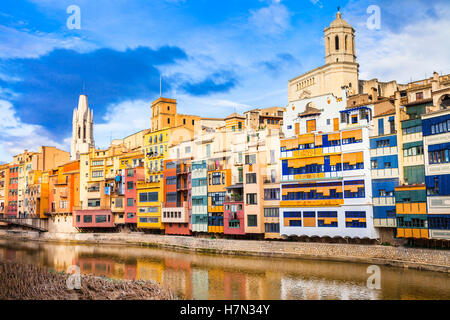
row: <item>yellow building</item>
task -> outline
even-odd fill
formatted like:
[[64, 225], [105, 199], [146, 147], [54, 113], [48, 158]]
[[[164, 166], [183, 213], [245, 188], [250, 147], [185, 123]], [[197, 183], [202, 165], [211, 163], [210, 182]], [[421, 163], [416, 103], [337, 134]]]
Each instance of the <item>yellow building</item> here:
[[157, 131], [166, 128], [176, 127], [179, 126], [183, 126], [192, 130], [194, 129], [194, 127], [200, 123], [201, 117], [192, 115], [177, 114], [177, 104], [176, 99], [172, 99], [164, 98], [160, 97], [152, 103], [151, 108], [152, 117], [151, 122], [151, 127], [152, 131]]
[[193, 138], [195, 128], [199, 128], [201, 118], [197, 116], [183, 115], [177, 113], [177, 105], [175, 99], [159, 98], [153, 102], [151, 107], [152, 115], [151, 121], [152, 127], [151, 131], [145, 132], [142, 152], [144, 155], [145, 182], [137, 182], [137, 228], [154, 229], [163, 230], [164, 226], [161, 222], [161, 203], [164, 199], [164, 183], [163, 178], [164, 160], [168, 159], [170, 146], [179, 144], [182, 141]]

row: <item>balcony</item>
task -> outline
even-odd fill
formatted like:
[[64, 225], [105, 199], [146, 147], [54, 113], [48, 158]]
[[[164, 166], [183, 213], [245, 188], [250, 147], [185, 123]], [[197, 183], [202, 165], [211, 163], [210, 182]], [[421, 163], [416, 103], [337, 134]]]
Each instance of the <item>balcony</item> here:
[[162, 203], [161, 222], [164, 223], [188, 223], [189, 219], [188, 202], [184, 201], [186, 202], [183, 202], [181, 207], [168, 207], [167, 208], [166, 203]]
[[381, 228], [385, 227], [390, 228], [394, 228], [398, 225], [397, 224], [396, 218], [381, 218], [383, 219], [378, 218], [374, 218], [373, 221], [373, 223], [374, 227]]
[[411, 156], [403, 157], [403, 161], [404, 161], [403, 165], [406, 166], [410, 166], [423, 165], [424, 163], [424, 155], [414, 155], [416, 156]]
[[396, 147], [386, 147], [384, 148], [379, 148], [371, 149], [370, 152], [370, 156], [372, 157], [383, 156], [394, 155], [398, 154], [398, 148]]
[[399, 175], [399, 169], [397, 168], [389, 168], [385, 169], [372, 169], [371, 171], [371, 175], [373, 179], [380, 179], [398, 177]]
[[279, 183], [279, 180], [276, 179], [276, 177], [267, 176], [263, 176], [263, 180], [264, 184], [268, 184]]
[[181, 181], [177, 183], [177, 191], [184, 191], [189, 189], [189, 185], [188, 185], [187, 181]]
[[373, 200], [373, 205], [376, 206], [395, 206], [395, 197], [374, 197]]
[[187, 174], [191, 172], [191, 168], [190, 166], [183, 163], [184, 164], [181, 164], [177, 165], [176, 172], [178, 174]]
[[226, 195], [225, 200], [225, 202], [229, 203], [238, 202], [240, 203], [243, 202], [243, 195], [241, 194], [229, 194], [231, 195]]

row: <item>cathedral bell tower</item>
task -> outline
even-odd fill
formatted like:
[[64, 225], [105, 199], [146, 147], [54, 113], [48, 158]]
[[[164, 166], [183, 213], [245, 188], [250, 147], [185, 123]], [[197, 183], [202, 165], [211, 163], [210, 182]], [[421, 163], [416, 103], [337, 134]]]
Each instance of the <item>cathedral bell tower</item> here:
[[355, 31], [352, 26], [342, 19], [342, 14], [338, 11], [336, 15], [336, 19], [324, 30], [325, 38], [325, 63], [327, 64], [339, 62], [343, 62], [356, 63], [355, 42]]
[[93, 110], [89, 110], [87, 96], [85, 95], [80, 95], [78, 104], [78, 108], [75, 108], [73, 114], [73, 131], [71, 145], [71, 160], [77, 160], [80, 158], [80, 154], [89, 152], [90, 147], [94, 147], [95, 145], [93, 135]]

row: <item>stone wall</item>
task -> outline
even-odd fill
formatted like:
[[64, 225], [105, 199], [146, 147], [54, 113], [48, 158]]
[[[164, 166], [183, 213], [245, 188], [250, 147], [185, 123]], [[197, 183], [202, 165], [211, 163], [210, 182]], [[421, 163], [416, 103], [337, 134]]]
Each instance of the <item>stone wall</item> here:
[[244, 240], [210, 239], [181, 236], [154, 235], [139, 233], [79, 233], [75, 234], [63, 233], [41, 233], [38, 238], [34, 232], [29, 237], [27, 232], [0, 231], [0, 236], [12, 237], [44, 241], [58, 241], [82, 243], [124, 244], [133, 245], [143, 245], [181, 250], [187, 250], [205, 253], [280, 257], [289, 258], [312, 259], [355, 262], [386, 265], [444, 272], [450, 272], [450, 251], [373, 245], [339, 244], [292, 242], [280, 241], [260, 241]]

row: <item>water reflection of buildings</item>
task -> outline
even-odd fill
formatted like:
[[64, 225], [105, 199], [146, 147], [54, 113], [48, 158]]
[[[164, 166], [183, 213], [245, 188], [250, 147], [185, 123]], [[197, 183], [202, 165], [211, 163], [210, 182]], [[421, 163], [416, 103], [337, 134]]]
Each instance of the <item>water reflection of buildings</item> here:
[[98, 276], [103, 276], [111, 278], [132, 280], [136, 279], [137, 275], [137, 269], [136, 264], [125, 263], [116, 261], [112, 258], [83, 257], [80, 257], [75, 260], [75, 264], [79, 266], [81, 274], [92, 274]]
[[193, 266], [191, 262], [178, 259], [166, 258], [160, 261], [151, 261], [138, 259], [137, 266], [137, 279], [142, 280], [151, 280], [156, 281], [169, 288], [188, 299], [203, 300], [212, 299], [216, 300], [253, 299], [264, 299], [264, 274], [248, 275], [240, 271], [232, 270], [225, 270], [222, 268], [212, 268], [204, 269], [198, 266]]
[[250, 299], [254, 300], [303, 299], [448, 299], [450, 279], [446, 274], [389, 268], [382, 267], [381, 290], [372, 290], [366, 287], [366, 282], [369, 275], [365, 264], [344, 263], [288, 259], [284, 260], [242, 257], [213, 256], [153, 249], [129, 247], [124, 251], [122, 247], [108, 246], [78, 246], [55, 244], [40, 244], [28, 242], [8, 242], [0, 239], [0, 260], [10, 260], [50, 267], [60, 271], [66, 271], [69, 265], [75, 264], [79, 266], [82, 273], [119, 279], [153, 280], [172, 290], [181, 297], [198, 300], [221, 300]]

